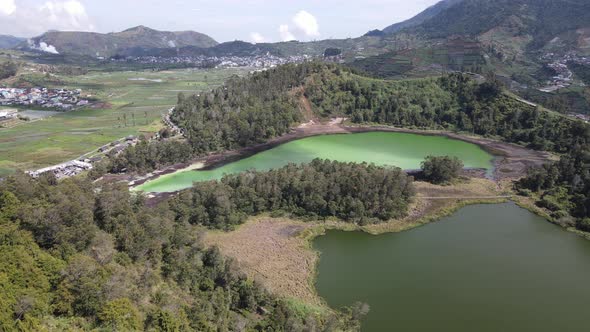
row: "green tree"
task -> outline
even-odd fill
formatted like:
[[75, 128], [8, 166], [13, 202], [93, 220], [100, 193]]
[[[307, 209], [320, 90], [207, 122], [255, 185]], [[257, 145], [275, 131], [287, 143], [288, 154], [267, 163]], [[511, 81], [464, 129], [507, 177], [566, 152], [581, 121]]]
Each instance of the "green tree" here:
[[0, 218], [13, 219], [16, 215], [17, 212], [20, 207], [20, 200], [11, 192], [7, 191], [3, 191], [0, 195]]
[[442, 156], [428, 156], [422, 163], [421, 167], [423, 175], [426, 180], [435, 184], [444, 184], [450, 182], [458, 177], [463, 167], [463, 162], [456, 157]]
[[123, 298], [115, 300], [106, 303], [99, 313], [98, 318], [103, 325], [110, 328], [114, 331], [137, 331], [142, 330], [142, 320], [139, 312], [130, 300], [126, 298]]

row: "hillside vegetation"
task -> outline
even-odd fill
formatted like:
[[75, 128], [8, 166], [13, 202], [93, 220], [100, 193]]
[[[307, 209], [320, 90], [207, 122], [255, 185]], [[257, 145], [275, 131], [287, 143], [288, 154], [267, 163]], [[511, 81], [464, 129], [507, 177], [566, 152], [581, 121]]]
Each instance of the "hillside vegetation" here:
[[565, 227], [575, 227], [581, 231], [590, 232], [590, 147], [586, 145], [576, 145], [571, 152], [562, 157], [558, 162], [552, 163], [539, 168], [530, 170], [528, 176], [517, 183], [516, 187], [521, 190], [522, 195], [535, 197], [537, 206], [548, 209], [553, 220]]
[[[183, 159], [210, 153], [250, 146], [287, 133], [291, 127], [300, 123], [302, 118], [301, 105], [302, 99], [309, 101], [314, 115], [319, 118], [344, 117], [357, 124], [381, 124], [407, 128], [432, 129], [457, 131], [499, 138], [506, 141], [522, 144], [534, 149], [562, 152], [568, 152], [574, 145], [590, 144], [590, 127], [584, 123], [541, 110], [516, 100], [503, 93], [501, 84], [492, 74], [486, 83], [478, 84], [467, 75], [458, 73], [436, 78], [396, 81], [381, 80], [360, 76], [341, 66], [314, 62], [301, 65], [287, 65], [243, 78], [232, 78], [225, 86], [204, 94], [187, 97], [181, 95], [173, 119], [185, 132], [188, 143], [178, 143], [171, 150], [168, 142], [145, 144], [114, 159], [109, 170], [119, 172], [131, 165], [130, 170], [140, 172], [150, 171], [154, 167], [174, 163], [174, 154], [183, 155]], [[132, 165], [146, 165], [138, 168]]]
[[[186, 131], [192, 145], [198, 148], [198, 152], [244, 146], [279, 135], [287, 130], [289, 125], [297, 122], [300, 112], [296, 103], [298, 99], [293, 92], [294, 87], [303, 87], [304, 97], [308, 99], [316, 115], [323, 118], [341, 116], [348, 117], [353, 123], [376, 123], [408, 128], [441, 129], [464, 131], [486, 136], [496, 136], [511, 142], [521, 142], [534, 148], [562, 152], [568, 151], [575, 143], [586, 144], [589, 139], [588, 127], [580, 122], [564, 118], [517, 101], [502, 93], [502, 86], [492, 75], [486, 83], [478, 84], [464, 74], [451, 74], [438, 78], [398, 81], [379, 80], [360, 76], [340, 66], [318, 63], [285, 66], [249, 77], [230, 81], [226, 86], [207, 94], [181, 100], [175, 119]], [[273, 116], [263, 117], [270, 109], [274, 110]], [[220, 147], [209, 142], [224, 142]], [[213, 132], [219, 139], [209, 136]], [[279, 101], [283, 103], [280, 107], [276, 106]], [[208, 146], [202, 147], [204, 140]]]
[[412, 178], [398, 168], [387, 168], [364, 164], [343, 163], [334, 161], [315, 160], [306, 165], [289, 165], [279, 169], [265, 172], [248, 172], [241, 174], [225, 176], [221, 181], [195, 183], [192, 190], [184, 191], [170, 202], [170, 206], [176, 213], [176, 219], [213, 228], [229, 230], [244, 222], [247, 216], [268, 212], [277, 213], [289, 213], [294, 216], [314, 219], [335, 217], [347, 222], [363, 225], [382, 222], [397, 218], [404, 217], [407, 213], [409, 203], [415, 192]]
[[413, 29], [415, 32], [423, 34], [431, 38], [442, 38], [457, 34], [477, 36], [496, 28], [501, 27], [511, 28], [515, 36], [522, 35], [532, 35], [532, 42], [529, 48], [539, 48], [561, 33], [590, 26], [590, 1], [586, 0], [464, 0], [440, 12]]
[[[125, 185], [96, 185], [86, 179], [70, 179], [59, 182], [50, 176], [35, 180], [21, 173], [7, 178], [0, 185], [0, 328], [4, 331], [306, 331], [314, 330], [341, 331], [358, 331], [359, 311], [351, 310], [341, 313], [307, 307], [269, 294], [262, 286], [246, 277], [234, 261], [223, 256], [217, 248], [204, 246], [201, 224], [211, 228], [224, 228], [223, 216], [230, 204], [235, 204], [245, 216], [256, 211], [246, 209], [246, 204], [258, 204], [258, 200], [250, 200], [248, 188], [235, 185], [235, 192], [209, 190], [216, 187], [223, 188], [241, 180], [236, 178], [226, 180], [227, 184], [216, 183], [204, 184], [189, 192], [195, 199], [183, 207], [181, 199], [153, 208], [146, 206], [141, 195], [131, 195]], [[363, 166], [341, 165], [342, 169], [367, 170], [369, 176], [363, 181], [376, 181], [388, 171]], [[340, 167], [321, 163], [317, 165], [318, 174], [325, 174], [321, 167]], [[306, 198], [285, 192], [285, 198]], [[267, 180], [269, 175], [261, 174], [259, 180]], [[307, 199], [311, 205], [317, 202], [312, 197]], [[294, 168], [300, 173], [305, 168]], [[373, 203], [362, 198], [365, 204]]]

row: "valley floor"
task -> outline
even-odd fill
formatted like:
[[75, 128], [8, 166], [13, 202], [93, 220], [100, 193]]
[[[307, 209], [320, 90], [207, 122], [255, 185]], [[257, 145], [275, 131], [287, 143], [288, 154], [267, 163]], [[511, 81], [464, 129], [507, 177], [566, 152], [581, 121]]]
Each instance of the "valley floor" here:
[[[10, 174], [17, 170], [33, 170], [75, 159], [114, 141], [131, 135], [136, 136], [155, 133], [162, 128], [162, 114], [176, 104], [179, 93], [191, 94], [207, 90], [220, 85], [232, 75], [244, 75], [249, 71], [241, 69], [222, 69], [200, 70], [186, 69], [155, 72], [151, 71], [127, 72], [93, 72], [78, 76], [54, 75], [48, 78], [35, 72], [17, 77], [26, 83], [51, 88], [82, 89], [82, 95], [98, 100], [86, 108], [76, 111], [56, 113], [39, 120], [24, 122], [14, 128], [0, 128], [0, 177]], [[46, 113], [37, 111], [30, 111], [22, 113], [33, 119]], [[8, 81], [4, 83], [9, 86], [17, 83]]]

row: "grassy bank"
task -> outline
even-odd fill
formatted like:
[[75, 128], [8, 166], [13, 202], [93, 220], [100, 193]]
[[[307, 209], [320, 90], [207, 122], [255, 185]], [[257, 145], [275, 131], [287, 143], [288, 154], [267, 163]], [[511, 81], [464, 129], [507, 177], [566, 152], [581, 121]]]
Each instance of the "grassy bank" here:
[[546, 209], [540, 207], [535, 203], [539, 200], [535, 197], [515, 196], [513, 200], [518, 206], [527, 210], [544, 218], [548, 221], [554, 224], [564, 228], [568, 231], [590, 240], [590, 233], [582, 231], [573, 227], [567, 227], [560, 223], [559, 221], [552, 217], [550, 211]]

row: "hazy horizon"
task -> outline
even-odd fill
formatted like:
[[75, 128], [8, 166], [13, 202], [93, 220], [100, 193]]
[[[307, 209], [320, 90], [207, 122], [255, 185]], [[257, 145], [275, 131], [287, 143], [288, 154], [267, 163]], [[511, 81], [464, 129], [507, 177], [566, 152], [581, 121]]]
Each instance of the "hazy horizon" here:
[[104, 33], [121, 31], [141, 24], [154, 29], [172, 31], [191, 30], [207, 34], [219, 42], [242, 40], [250, 42], [274, 42], [295, 39], [303, 41], [339, 38], [357, 37], [373, 29], [382, 29], [389, 25], [410, 18], [439, 0], [418, 0], [411, 3], [401, 0], [369, 0], [359, 3], [342, 4], [334, 0], [327, 0], [320, 2], [311, 0], [291, 1], [248, 0], [244, 1], [234, 0], [203, 1], [171, 0], [162, 5], [160, 1], [148, 0], [106, 0], [100, 1], [78, 0], [0, 0], [0, 34], [4, 34], [27, 38], [39, 35], [49, 30], [76, 31], [91, 31]]

